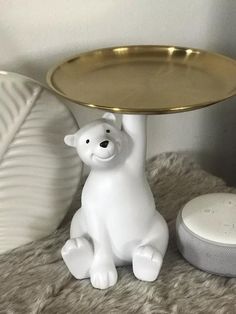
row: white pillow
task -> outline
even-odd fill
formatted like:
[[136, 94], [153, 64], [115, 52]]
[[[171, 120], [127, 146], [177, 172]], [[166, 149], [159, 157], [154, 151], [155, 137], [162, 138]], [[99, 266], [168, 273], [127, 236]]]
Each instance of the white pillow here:
[[67, 147], [64, 143], [64, 135], [76, 132], [78, 126], [72, 114], [65, 105], [42, 85], [26, 77], [13, 73], [2, 72], [0, 74], [0, 253], [4, 252], [45, 236], [55, 230], [63, 219], [75, 196], [81, 178], [82, 164], [75, 150]]

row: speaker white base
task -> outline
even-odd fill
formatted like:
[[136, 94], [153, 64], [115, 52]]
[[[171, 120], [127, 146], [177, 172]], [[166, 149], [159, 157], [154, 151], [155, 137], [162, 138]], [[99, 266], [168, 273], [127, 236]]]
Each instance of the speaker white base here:
[[208, 272], [231, 277], [236, 277], [236, 195], [228, 193], [215, 193], [211, 194], [207, 194], [196, 198], [187, 203], [179, 213], [176, 224], [178, 248], [185, 259], [198, 268]]

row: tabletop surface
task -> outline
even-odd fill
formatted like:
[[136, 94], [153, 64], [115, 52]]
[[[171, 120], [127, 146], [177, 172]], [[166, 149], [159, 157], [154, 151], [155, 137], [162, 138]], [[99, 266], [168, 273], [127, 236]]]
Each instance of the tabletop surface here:
[[81, 54], [67, 60], [49, 71], [47, 80], [51, 88], [59, 94], [78, 104], [119, 113], [148, 114], [156, 114], [171, 113], [201, 108], [231, 97], [236, 94], [236, 61], [225, 56], [196, 49], [166, 46], [128, 46], [101, 49]]

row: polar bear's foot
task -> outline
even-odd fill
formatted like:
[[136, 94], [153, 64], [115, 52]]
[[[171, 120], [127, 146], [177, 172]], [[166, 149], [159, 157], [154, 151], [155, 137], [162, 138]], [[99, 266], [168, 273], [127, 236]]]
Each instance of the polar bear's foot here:
[[70, 272], [76, 279], [80, 279], [89, 278], [89, 269], [91, 265], [93, 258], [93, 251], [91, 245], [87, 239], [83, 237], [78, 237], [80, 238], [75, 238], [67, 240], [61, 251], [61, 254], [64, 261]]
[[145, 246], [140, 246], [136, 248], [133, 254], [133, 272], [137, 279], [144, 281], [154, 281], [158, 277], [162, 264], [163, 258], [160, 252], [156, 249], [150, 245], [143, 245]]
[[116, 284], [117, 280], [117, 272], [115, 267], [113, 263], [108, 262], [103, 264], [93, 265], [93, 266], [90, 271], [90, 276], [91, 284], [92, 284], [94, 288], [101, 289], [106, 289]]

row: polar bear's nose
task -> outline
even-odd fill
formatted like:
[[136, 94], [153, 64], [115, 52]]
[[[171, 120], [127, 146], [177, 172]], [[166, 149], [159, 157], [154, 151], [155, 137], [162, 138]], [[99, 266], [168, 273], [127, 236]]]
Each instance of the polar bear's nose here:
[[109, 142], [110, 141], [106, 140], [100, 143], [100, 145], [101, 147], [106, 148], [108, 146]]

